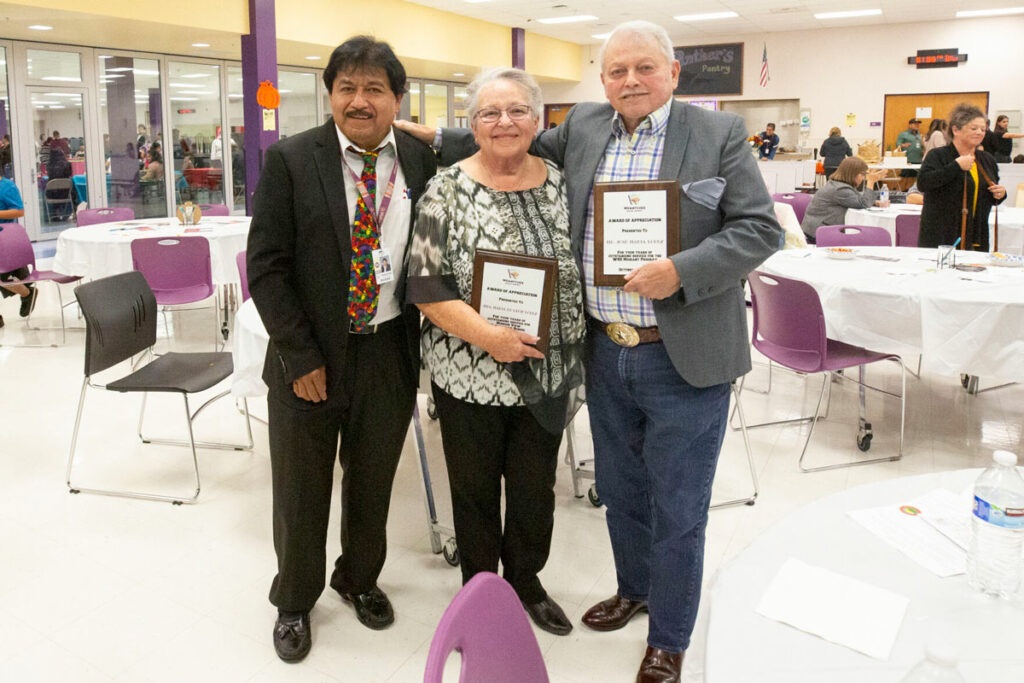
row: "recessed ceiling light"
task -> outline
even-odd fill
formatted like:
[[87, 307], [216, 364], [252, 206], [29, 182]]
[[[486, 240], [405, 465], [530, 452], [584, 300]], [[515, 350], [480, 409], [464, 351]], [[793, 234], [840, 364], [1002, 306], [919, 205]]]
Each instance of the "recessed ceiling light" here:
[[721, 19], [734, 18], [739, 16], [736, 12], [730, 11], [724, 11], [722, 12], [717, 12], [674, 16], [674, 19], [680, 22], [690, 22]]
[[976, 10], [959, 11], [955, 13], [956, 18], [962, 18], [981, 17], [1020, 14], [1024, 13], [1024, 7], [1010, 7], [1008, 8], [1003, 8]]
[[81, 82], [81, 79], [77, 77], [50, 76], [49, 76], [45, 76], [41, 80], [51, 81], [74, 82]]
[[486, 2], [490, 2], [492, 0], [466, 0], [464, 1], [470, 4], [477, 4]]
[[571, 23], [591, 21], [597, 20], [598, 17], [591, 15], [569, 15], [571, 16], [554, 17], [538, 19], [537, 22], [545, 24], [554, 24]]
[[465, 75], [464, 73], [458, 72], [456, 73], [452, 73], [453, 77], [464, 77]]
[[31, 30], [46, 31], [52, 30], [53, 28], [52, 26], [44, 25], [31, 25], [27, 27]]
[[208, 43], [199, 42], [195, 43], [191, 43], [191, 47], [204, 48], [212, 46]]
[[608, 38], [611, 34], [611, 31], [606, 33], [592, 34], [592, 38], [600, 40], [604, 40]]
[[318, 60], [322, 57], [314, 55], [310, 55], [312, 56], [306, 56], [305, 59], [308, 60]]
[[834, 19], [881, 15], [882, 9], [866, 9], [864, 10], [858, 10], [842, 11], [819, 13], [814, 14], [815, 19]]

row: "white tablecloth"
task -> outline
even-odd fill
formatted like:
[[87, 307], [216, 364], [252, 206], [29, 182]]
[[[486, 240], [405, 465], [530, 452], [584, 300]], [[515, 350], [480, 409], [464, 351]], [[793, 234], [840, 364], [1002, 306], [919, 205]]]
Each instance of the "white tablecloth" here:
[[[908, 356], [923, 355], [922, 368], [941, 373], [963, 373], [1024, 382], [1024, 271], [1019, 268], [991, 268], [979, 273], [935, 269], [936, 249], [888, 248], [858, 248], [860, 254], [899, 257], [899, 263], [865, 259], [839, 260], [828, 258], [825, 249], [789, 250], [776, 253], [761, 266], [762, 271], [811, 283], [821, 298], [829, 337], [875, 350]], [[961, 262], [986, 262], [986, 255], [974, 252], [956, 252]]]
[[[708, 683], [730, 683], [753, 681], [760, 683], [896, 683], [924, 654], [925, 643], [935, 635], [951, 636], [961, 652], [959, 668], [968, 681], [992, 683], [1018, 683], [1024, 680], [1024, 650], [1019, 643], [1024, 629], [1024, 605], [988, 599], [969, 588], [963, 575], [941, 579], [878, 538], [847, 516], [847, 511], [903, 503], [939, 487], [959, 494], [973, 482], [980, 470], [962, 470], [877, 482], [835, 494], [799, 509], [763, 533], [716, 576], [711, 591], [704, 680]], [[783, 563], [791, 557], [910, 597], [910, 603], [888, 662], [875, 659], [757, 614], [754, 610]]]
[[[902, 213], [921, 214], [921, 205], [895, 204], [888, 208], [850, 209], [846, 212], [845, 222], [849, 225], [877, 226], [887, 228], [895, 244], [895, 218]], [[1024, 254], [1024, 208], [1016, 208], [1008, 204], [998, 208], [999, 232], [999, 251], [1016, 254]], [[993, 231], [997, 213], [993, 210], [990, 214], [989, 226], [990, 230], [989, 239], [990, 246], [995, 244]]]
[[232, 393], [239, 397], [252, 397], [265, 395], [269, 390], [261, 378], [269, 337], [252, 299], [244, 302], [235, 314], [232, 342], [232, 355], [234, 369], [232, 379]]
[[227, 216], [223, 217], [204, 217], [198, 226], [181, 226], [176, 218], [141, 219], [71, 228], [60, 233], [52, 268], [58, 272], [96, 279], [132, 270], [130, 243], [136, 238], [201, 235], [210, 241], [212, 278], [216, 285], [239, 283], [239, 277], [236, 262], [236, 254], [246, 249], [250, 218], [245, 216]]

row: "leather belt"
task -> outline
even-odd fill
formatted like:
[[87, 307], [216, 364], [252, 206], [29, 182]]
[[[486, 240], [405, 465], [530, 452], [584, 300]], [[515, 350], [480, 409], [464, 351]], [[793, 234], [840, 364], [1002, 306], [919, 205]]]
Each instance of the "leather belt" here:
[[622, 322], [607, 323], [594, 318], [590, 318], [591, 324], [598, 330], [606, 334], [612, 341], [621, 346], [629, 348], [642, 344], [658, 342], [662, 339], [657, 326], [645, 327], [635, 327]]
[[354, 330], [353, 323], [350, 319], [348, 334], [359, 335], [370, 335], [375, 334], [390, 325], [401, 320], [403, 316], [399, 315], [389, 320], [380, 323], [367, 326], [366, 328], [360, 331]]

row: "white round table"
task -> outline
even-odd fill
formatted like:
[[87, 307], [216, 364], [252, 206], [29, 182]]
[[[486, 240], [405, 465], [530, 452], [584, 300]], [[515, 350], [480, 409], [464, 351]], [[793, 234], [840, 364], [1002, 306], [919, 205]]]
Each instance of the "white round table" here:
[[[912, 214], [921, 215], [922, 205], [900, 204], [893, 204], [887, 208], [849, 209], [846, 214], [845, 224], [883, 227], [889, 232], [895, 245], [895, 227], [896, 217], [902, 214]], [[1014, 254], [1024, 254], [1024, 208], [1017, 208], [1007, 205], [998, 207], [999, 235], [999, 251]], [[995, 245], [994, 228], [997, 212], [993, 210], [989, 217], [989, 245]]]
[[253, 302], [250, 298], [242, 304], [235, 313], [232, 341], [233, 374], [231, 392], [238, 397], [254, 397], [267, 395], [268, 389], [262, 378], [262, 374], [269, 336]]
[[133, 270], [130, 243], [137, 238], [201, 235], [210, 241], [212, 278], [215, 285], [239, 283], [236, 254], [246, 249], [250, 218], [246, 216], [204, 216], [198, 226], [183, 226], [174, 218], [140, 219], [70, 228], [59, 234], [52, 268], [58, 272], [95, 279]]
[[[968, 588], [964, 574], [941, 579], [851, 519], [846, 512], [891, 504], [900, 505], [939, 487], [959, 494], [970, 486], [981, 470], [959, 470], [876, 482], [834, 494], [797, 510], [762, 534], [717, 574], [710, 591], [705, 670], [705, 683], [734, 683], [742, 680], [763, 683], [861, 683], [868, 681], [895, 683], [924, 655], [925, 644], [934, 633], [954, 637], [961, 654], [959, 668], [969, 682], [1018, 683], [1024, 679], [1024, 650], [1019, 643], [1024, 630], [1024, 602], [991, 600]], [[756, 608], [782, 564], [790, 557], [906, 596], [911, 600], [888, 661], [878, 660], [758, 614]]]
[[[824, 249], [786, 250], [775, 253], [758, 270], [806, 282], [816, 289], [824, 311], [828, 337], [877, 351], [909, 356], [922, 355], [922, 368], [941, 373], [960, 373], [1024, 382], [1024, 269], [991, 267], [979, 273], [935, 269], [936, 249], [864, 247], [855, 249], [858, 257], [851, 260], [832, 260]], [[958, 262], [986, 263], [987, 254], [957, 251]], [[895, 261], [873, 260], [864, 256], [899, 259]]]

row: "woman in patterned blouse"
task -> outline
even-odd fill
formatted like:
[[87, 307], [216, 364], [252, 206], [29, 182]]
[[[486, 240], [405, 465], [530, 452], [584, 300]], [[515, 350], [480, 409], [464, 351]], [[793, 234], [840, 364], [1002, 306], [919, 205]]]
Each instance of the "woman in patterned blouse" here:
[[[553, 521], [557, 454], [566, 420], [578, 403], [577, 390], [582, 383], [582, 345], [585, 332], [580, 275], [570, 247], [564, 180], [558, 168], [528, 153], [542, 109], [540, 90], [533, 78], [519, 69], [497, 69], [479, 75], [468, 88], [468, 112], [479, 151], [471, 157], [436, 174], [418, 205], [409, 268], [408, 298], [426, 315], [422, 336], [423, 355], [430, 371], [448, 470], [464, 582], [480, 571], [496, 572], [499, 564], [537, 626], [562, 636], [573, 629], [561, 608], [548, 596], [537, 577], [549, 554]], [[475, 252], [478, 248], [558, 259], [558, 274], [546, 354], [536, 348], [537, 337], [488, 323], [470, 306]], [[503, 531], [501, 515], [501, 481], [504, 476], [506, 504]]]

